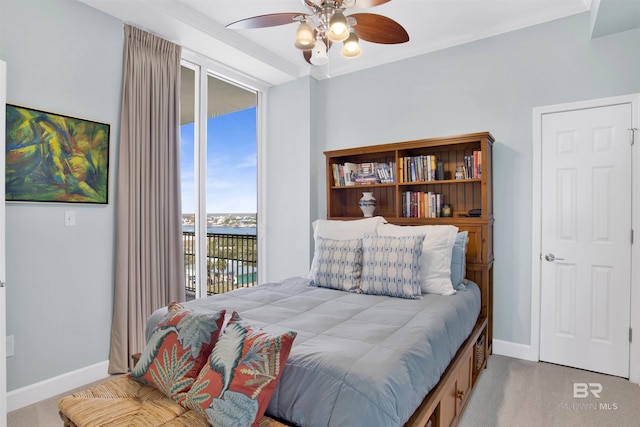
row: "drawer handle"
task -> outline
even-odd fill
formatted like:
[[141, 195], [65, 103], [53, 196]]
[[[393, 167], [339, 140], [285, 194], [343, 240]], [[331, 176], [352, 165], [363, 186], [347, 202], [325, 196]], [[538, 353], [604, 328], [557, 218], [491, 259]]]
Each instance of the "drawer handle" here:
[[461, 400], [464, 398], [464, 394], [465, 394], [464, 390], [458, 390], [457, 393], [457, 398]]

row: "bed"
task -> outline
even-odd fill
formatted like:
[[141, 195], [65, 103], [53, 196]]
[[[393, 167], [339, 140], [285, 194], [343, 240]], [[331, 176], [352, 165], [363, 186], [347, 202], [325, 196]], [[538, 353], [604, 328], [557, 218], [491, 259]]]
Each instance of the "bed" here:
[[[485, 362], [487, 321], [483, 311], [483, 287], [467, 279], [464, 286], [456, 284], [455, 289], [425, 294], [414, 281], [405, 282], [390, 293], [388, 283], [374, 282], [390, 268], [385, 264], [385, 272], [380, 274], [379, 265], [366, 267], [371, 259], [371, 242], [367, 247], [367, 239], [389, 246], [389, 241], [422, 250], [407, 253], [414, 257], [411, 269], [422, 262], [426, 246], [423, 231], [443, 230], [442, 227], [411, 227], [383, 226], [384, 220], [380, 218], [346, 223], [320, 220], [314, 224], [315, 252], [310, 277], [296, 277], [183, 303], [185, 307], [198, 312], [237, 312], [246, 323], [274, 334], [295, 331], [297, 335], [281, 376], [265, 413], [289, 424], [299, 426], [404, 426], [449, 425], [456, 423], [477, 377]], [[364, 265], [359, 273], [362, 283], [355, 284], [350, 269], [357, 265], [358, 252], [350, 246], [364, 241]], [[164, 308], [153, 313], [147, 324], [147, 339], [168, 310]], [[447, 244], [452, 246], [451, 237], [464, 241], [463, 262], [467, 239], [455, 226], [455, 232], [447, 229]], [[376, 280], [362, 290], [368, 273]], [[430, 265], [438, 262], [431, 246]], [[432, 244], [437, 240], [432, 233], [426, 236]], [[453, 263], [451, 255], [445, 263]], [[406, 237], [415, 234], [424, 238]]]

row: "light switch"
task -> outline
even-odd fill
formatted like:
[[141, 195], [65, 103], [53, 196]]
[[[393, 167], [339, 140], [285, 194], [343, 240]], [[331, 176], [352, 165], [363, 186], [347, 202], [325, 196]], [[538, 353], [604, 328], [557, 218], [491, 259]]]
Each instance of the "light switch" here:
[[65, 211], [65, 226], [75, 226], [76, 224], [76, 212], [71, 210], [67, 210], [69, 211]]

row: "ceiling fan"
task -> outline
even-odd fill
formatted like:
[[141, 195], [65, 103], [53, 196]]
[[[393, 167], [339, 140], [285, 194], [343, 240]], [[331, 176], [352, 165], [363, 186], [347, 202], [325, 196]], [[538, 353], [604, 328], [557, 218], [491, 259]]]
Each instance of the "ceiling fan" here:
[[359, 40], [383, 44], [396, 44], [408, 42], [409, 36], [406, 30], [398, 23], [392, 19], [378, 14], [366, 13], [355, 13], [345, 16], [345, 10], [370, 8], [386, 3], [392, 0], [302, 0], [303, 4], [311, 9], [311, 13], [306, 14], [298, 12], [269, 14], [256, 16], [239, 20], [226, 26], [231, 29], [250, 29], [276, 26], [299, 22], [294, 46], [301, 50], [306, 61], [314, 65], [322, 65], [328, 63], [328, 52], [334, 42], [343, 42], [342, 55], [348, 58], [353, 58], [359, 56], [361, 52]]

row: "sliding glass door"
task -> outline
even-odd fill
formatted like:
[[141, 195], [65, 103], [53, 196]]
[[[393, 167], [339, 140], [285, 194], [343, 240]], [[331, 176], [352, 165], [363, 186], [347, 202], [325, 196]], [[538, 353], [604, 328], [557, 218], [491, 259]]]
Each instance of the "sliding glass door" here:
[[225, 79], [200, 65], [184, 61], [182, 69], [181, 110], [181, 159], [184, 261], [185, 265], [185, 299], [197, 298], [257, 284], [257, 256], [258, 174], [257, 150], [258, 97], [257, 92]]

